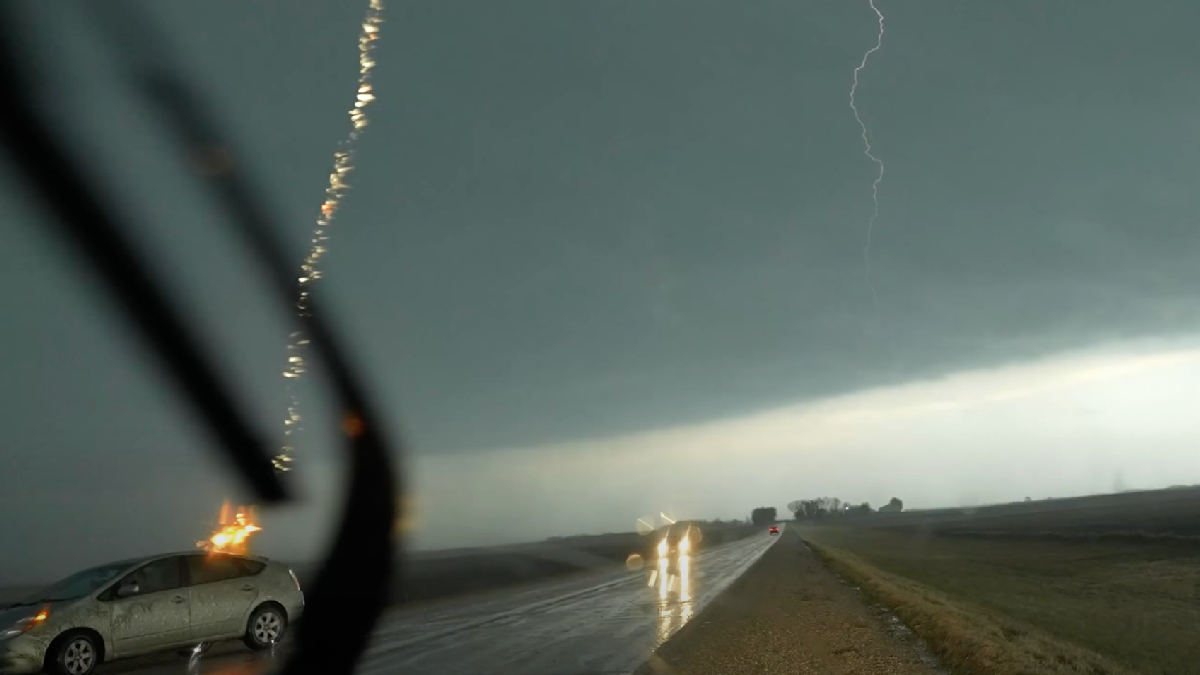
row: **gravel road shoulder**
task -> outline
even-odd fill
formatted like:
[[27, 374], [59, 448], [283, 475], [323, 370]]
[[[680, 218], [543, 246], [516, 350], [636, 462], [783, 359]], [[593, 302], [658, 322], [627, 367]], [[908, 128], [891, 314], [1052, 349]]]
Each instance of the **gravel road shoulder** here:
[[789, 673], [823, 675], [938, 675], [939, 671], [920, 655], [915, 644], [897, 637], [856, 593], [825, 568], [794, 531], [785, 530], [780, 541], [772, 547], [749, 570], [663, 646], [637, 671], [637, 675], [744, 675]]

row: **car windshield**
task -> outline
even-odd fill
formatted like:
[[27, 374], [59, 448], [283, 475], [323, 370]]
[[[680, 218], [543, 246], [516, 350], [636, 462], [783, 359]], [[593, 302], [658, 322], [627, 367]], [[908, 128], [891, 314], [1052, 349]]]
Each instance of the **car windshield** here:
[[71, 575], [51, 585], [40, 590], [25, 600], [26, 603], [47, 602], [73, 599], [85, 596], [97, 590], [130, 567], [132, 561], [122, 561], [89, 568]]
[[[29, 644], [28, 669], [66, 667], [66, 653], [123, 675], [286, 672], [365, 673], [854, 673], [858, 675], [1200, 673], [1200, 184], [1200, 1], [554, 1], [388, 0], [47, 2], [0, 0], [0, 289], [0, 444], [0, 603], [22, 605], [0, 617], [0, 672]], [[85, 659], [76, 616], [95, 610], [105, 631]], [[160, 648], [198, 663], [106, 661]], [[212, 646], [230, 638], [261, 654]]]

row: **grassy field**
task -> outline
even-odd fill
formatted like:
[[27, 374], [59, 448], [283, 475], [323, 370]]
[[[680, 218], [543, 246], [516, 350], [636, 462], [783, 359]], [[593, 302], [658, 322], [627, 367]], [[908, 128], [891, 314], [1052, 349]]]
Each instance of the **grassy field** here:
[[874, 514], [869, 518], [873, 527], [916, 529], [939, 534], [993, 533], [1061, 536], [1070, 538], [1119, 535], [1185, 537], [1200, 537], [1200, 488], [1186, 487], [1175, 489], [1153, 490], [993, 505], [969, 508], [953, 508], [905, 512], [896, 514]]
[[801, 535], [840, 573], [883, 604], [891, 606], [950, 666], [967, 673], [1200, 673], [1200, 542], [1184, 540], [1126, 539], [1065, 540], [1024, 537], [939, 535], [920, 530], [896, 530], [828, 525], [801, 527]]

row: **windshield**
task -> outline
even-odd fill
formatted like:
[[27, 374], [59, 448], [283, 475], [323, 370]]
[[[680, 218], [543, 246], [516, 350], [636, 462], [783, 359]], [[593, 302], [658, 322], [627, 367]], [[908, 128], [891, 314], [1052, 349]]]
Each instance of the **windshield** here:
[[[0, 3], [0, 31], [24, 38], [33, 102], [101, 200], [47, 199], [29, 185], [69, 181], [38, 151], [5, 154], [0, 225], [0, 443], [13, 457], [0, 476], [0, 601], [75, 608], [150, 609], [186, 623], [131, 644], [242, 637], [256, 650], [289, 635], [333, 651], [329, 664], [368, 644], [366, 673], [633, 673], [653, 655], [655, 673], [923, 672], [914, 645], [924, 641], [951, 673], [1200, 673], [1200, 187], [1200, 1], [990, 2], [875, 0], [811, 2], [356, 0]], [[330, 609], [329, 599], [373, 599], [387, 611], [360, 643], [309, 627], [368, 624], [378, 606]], [[45, 237], [73, 214], [108, 266]], [[249, 220], [282, 241], [274, 267], [258, 268]], [[134, 587], [111, 560], [172, 558]], [[0, 66], [0, 155], [14, 118]], [[358, 445], [388, 445], [395, 463], [366, 463]], [[318, 580], [319, 563], [332, 551], [347, 557]], [[388, 475], [398, 488], [375, 495], [363, 486]], [[223, 556], [269, 559], [258, 573]], [[253, 613], [272, 595], [288, 614]], [[99, 229], [96, 209], [123, 227]], [[348, 517], [357, 498], [374, 510]], [[287, 485], [288, 501], [261, 487]]]
[[97, 590], [114, 579], [123, 571], [130, 567], [131, 561], [123, 561], [90, 568], [71, 575], [37, 592], [26, 599], [25, 603], [47, 602], [73, 599], [85, 596]]

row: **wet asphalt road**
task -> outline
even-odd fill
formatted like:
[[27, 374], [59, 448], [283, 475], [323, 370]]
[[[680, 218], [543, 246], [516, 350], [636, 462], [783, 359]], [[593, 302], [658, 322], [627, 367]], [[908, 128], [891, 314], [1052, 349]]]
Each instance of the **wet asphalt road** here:
[[[550, 581], [480, 596], [393, 611], [384, 616], [358, 670], [361, 675], [405, 674], [410, 675], [484, 674], [497, 675], [610, 675], [630, 673], [760, 557], [778, 538], [764, 533], [696, 554], [684, 564], [672, 566], [664, 577], [653, 560], [639, 572], [621, 568]], [[273, 671], [283, 657], [252, 653], [234, 644], [218, 646], [197, 660], [170, 655], [106, 665], [100, 675], [254, 675]]]

